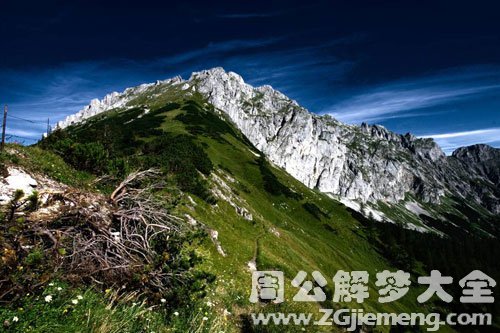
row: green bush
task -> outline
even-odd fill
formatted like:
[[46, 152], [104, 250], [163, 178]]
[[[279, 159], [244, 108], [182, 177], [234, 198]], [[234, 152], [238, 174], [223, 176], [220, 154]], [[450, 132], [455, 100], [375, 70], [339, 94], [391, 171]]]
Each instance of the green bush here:
[[262, 177], [264, 185], [264, 189], [269, 193], [276, 196], [281, 195], [297, 200], [302, 199], [302, 195], [293, 191], [288, 187], [280, 182], [278, 178], [274, 174], [271, 170], [266, 160], [263, 156], [259, 156], [258, 162]]
[[95, 174], [102, 174], [107, 171], [106, 169], [108, 157], [108, 154], [104, 147], [101, 143], [93, 142], [88, 143], [78, 143], [73, 146], [70, 158], [72, 165], [81, 170], [88, 171]]
[[[51, 150], [58, 154], [68, 163], [77, 169], [99, 175], [106, 173], [108, 165], [109, 153], [101, 143], [97, 142], [79, 143], [67, 137], [63, 134], [56, 134], [56, 137], [46, 141], [42, 141], [41, 147]], [[60, 139], [56, 140], [58, 136]]]
[[35, 266], [39, 264], [43, 261], [44, 255], [42, 250], [37, 248], [35, 248], [26, 256], [24, 261], [26, 265], [33, 266]]
[[213, 169], [213, 165], [210, 159], [201, 146], [193, 141], [192, 137], [185, 135], [179, 135], [175, 136], [165, 133], [145, 145], [143, 152], [146, 157], [146, 167], [160, 167], [165, 173], [174, 175], [174, 179], [181, 190], [192, 193], [212, 204], [214, 200], [210, 193], [207, 183], [200, 175], [201, 174], [208, 176]]
[[307, 202], [302, 204], [303, 208], [318, 220], [321, 220], [321, 217], [327, 218], [330, 216], [324, 212], [316, 205], [313, 203]]
[[26, 210], [30, 211], [34, 211], [38, 208], [39, 200], [39, 195], [38, 191], [33, 191], [31, 195], [27, 197], [27, 203]]

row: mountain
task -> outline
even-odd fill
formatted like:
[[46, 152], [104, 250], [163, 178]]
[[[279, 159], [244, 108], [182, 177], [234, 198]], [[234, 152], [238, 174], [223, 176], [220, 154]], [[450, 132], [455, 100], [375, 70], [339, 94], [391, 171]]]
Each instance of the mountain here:
[[[348, 126], [328, 117], [314, 115], [269, 86], [252, 88], [237, 75], [218, 68], [193, 74], [187, 81], [179, 77], [127, 89], [92, 102], [89, 106], [59, 124], [57, 129], [35, 146], [8, 145], [0, 157], [0, 237], [3, 247], [0, 263], [0, 320], [9, 331], [62, 332], [100, 331], [161, 332], [283, 332], [283, 326], [254, 327], [251, 313], [314, 313], [315, 320], [320, 318], [319, 308], [361, 308], [368, 312], [493, 312], [496, 324], [498, 309], [493, 305], [445, 304], [434, 299], [422, 306], [415, 298], [425, 290], [415, 280], [435, 269], [458, 280], [476, 268], [499, 280], [499, 218], [478, 197], [492, 195], [497, 150], [486, 147], [446, 158], [433, 141], [398, 135], [378, 126]], [[254, 270], [278, 270], [284, 272], [286, 303], [253, 304], [249, 300]], [[338, 270], [369, 272], [370, 297], [363, 302], [333, 302], [333, 277]], [[377, 302], [376, 272], [404, 270], [412, 274], [412, 287], [406, 296], [393, 303]], [[290, 284], [299, 271], [320, 272], [328, 282], [325, 288], [326, 302], [291, 302], [297, 290]], [[314, 331], [344, 331], [343, 327], [318, 327]], [[458, 301], [461, 288], [446, 288]], [[302, 332], [304, 327], [289, 325], [285, 331]], [[366, 328], [362, 330], [389, 332], [391, 327]]]
[[[373, 216], [379, 220], [403, 220], [395, 214], [388, 213], [387, 205], [400, 207], [405, 221], [410, 227], [424, 231], [436, 228], [422, 221], [421, 214], [440, 220], [449, 220], [445, 215], [450, 208], [440, 209], [443, 203], [451, 201], [453, 206], [466, 205], [477, 211], [485, 208], [492, 214], [500, 214], [500, 196], [498, 192], [498, 184], [479, 167], [486, 155], [477, 153], [477, 158], [465, 162], [454, 154], [448, 158], [432, 139], [419, 139], [410, 134], [399, 135], [377, 125], [352, 126], [344, 124], [327, 115], [320, 116], [310, 112], [270, 86], [253, 87], [245, 83], [240, 75], [218, 68], [192, 73], [188, 80], [183, 80], [179, 77], [127, 89], [122, 93], [111, 93], [101, 101], [95, 100], [80, 112], [59, 123], [57, 127], [62, 128], [79, 123], [99, 113], [143, 103], [145, 94], [149, 100], [161, 95], [161, 90], [171, 86], [178, 87], [186, 96], [198, 93], [219, 112], [225, 116], [275, 165], [282, 168], [308, 187], [328, 194], [352, 208]], [[498, 170], [498, 160], [489, 160], [490, 169]], [[490, 148], [491, 154], [498, 154], [498, 149]]]
[[459, 148], [453, 152], [452, 156], [464, 164], [464, 167], [472, 171], [481, 178], [488, 180], [498, 188], [500, 188], [500, 150], [484, 144], [479, 144], [460, 148]]

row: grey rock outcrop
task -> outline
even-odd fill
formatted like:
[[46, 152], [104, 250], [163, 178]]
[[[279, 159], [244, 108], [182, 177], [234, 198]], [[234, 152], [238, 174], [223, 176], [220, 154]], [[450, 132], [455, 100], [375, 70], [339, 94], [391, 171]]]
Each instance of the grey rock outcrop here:
[[[189, 80], [195, 84], [199, 92], [205, 95], [214, 106], [226, 113], [235, 124], [257, 148], [264, 152], [269, 159], [309, 187], [345, 198], [373, 202], [380, 200], [388, 202], [397, 202], [410, 193], [427, 202], [439, 203], [441, 197], [448, 192], [458, 195], [473, 194], [467, 179], [462, 179], [467, 172], [451, 163], [436, 143], [430, 139], [418, 139], [411, 134], [399, 135], [377, 125], [348, 126], [328, 116], [319, 116], [309, 112], [284, 95], [268, 86], [255, 88], [245, 83], [239, 75], [216, 68], [211, 70], [194, 73]], [[479, 203], [480, 198], [475, 196]]]

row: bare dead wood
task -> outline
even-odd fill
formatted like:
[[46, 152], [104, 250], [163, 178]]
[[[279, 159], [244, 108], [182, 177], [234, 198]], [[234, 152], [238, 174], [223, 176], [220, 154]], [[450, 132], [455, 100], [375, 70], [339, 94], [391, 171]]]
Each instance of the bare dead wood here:
[[[159, 177], [160, 171], [152, 169], [132, 173], [117, 186], [109, 198], [96, 194], [84, 193], [69, 189], [56, 194], [47, 200], [53, 205], [55, 201], [60, 208], [54, 216], [55, 224], [47, 220], [43, 223], [27, 222], [23, 231], [23, 237], [31, 240], [31, 246], [40, 246], [46, 250], [64, 248], [65, 252], [52, 261], [53, 271], [64, 270], [66, 276], [71, 280], [86, 279], [100, 285], [108, 285], [112, 283], [128, 283], [136, 273], [147, 276], [141, 283], [158, 292], [167, 290], [174, 280], [182, 282], [184, 273], [180, 271], [175, 273], [164, 271], [161, 266], [156, 264], [163, 253], [153, 245], [159, 240], [166, 241], [174, 234], [184, 232], [187, 225], [184, 220], [171, 214], [165, 206], [164, 200], [155, 193], [165, 186]], [[11, 281], [0, 282], [0, 290], [5, 292], [0, 297], [0, 302], [7, 294], [13, 295], [17, 287]]]
[[135, 181], [141, 180], [148, 177], [157, 176], [160, 174], [159, 170], [155, 169], [149, 169], [147, 170], [141, 171], [137, 171], [133, 172], [127, 176], [125, 180], [120, 183], [118, 187], [114, 190], [110, 197], [110, 199], [114, 202], [116, 202], [116, 197], [119, 192], [123, 192], [124, 190], [127, 186]]

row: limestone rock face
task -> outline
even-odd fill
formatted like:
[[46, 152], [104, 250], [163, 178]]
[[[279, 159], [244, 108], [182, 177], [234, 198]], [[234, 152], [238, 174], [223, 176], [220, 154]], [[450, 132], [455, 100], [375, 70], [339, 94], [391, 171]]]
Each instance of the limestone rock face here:
[[[188, 81], [178, 77], [168, 80], [126, 89], [122, 94], [112, 93], [100, 101], [95, 100], [83, 110], [60, 123], [61, 128], [84, 120], [96, 114], [115, 108], [125, 106], [137, 95], [146, 93], [158, 84], [177, 85], [187, 94], [200, 93], [218, 110], [226, 115], [258, 149], [262, 151], [270, 161], [282, 168], [307, 186], [345, 199], [366, 202], [382, 201], [392, 203], [400, 201], [409, 193], [426, 202], [438, 203], [445, 194], [452, 195], [473, 200], [494, 212], [500, 212], [499, 175], [498, 150], [484, 145], [476, 148], [461, 148], [448, 158], [432, 139], [420, 139], [410, 134], [402, 135], [394, 133], [381, 126], [363, 124], [359, 126], [346, 125], [327, 115], [322, 116], [311, 113], [283, 94], [269, 86], [253, 87], [245, 82], [238, 74], [219, 68], [192, 73]], [[478, 187], [477, 179], [483, 180], [488, 186]]]
[[123, 95], [117, 92], [114, 92], [107, 95], [101, 100], [97, 99], [93, 99], [88, 106], [81, 110], [77, 113], [69, 116], [64, 120], [57, 123], [56, 128], [64, 128], [72, 124], [81, 122], [86, 119], [113, 108], [122, 106], [124, 104], [124, 100]]
[[[309, 187], [344, 198], [368, 202], [374, 202], [381, 200], [387, 202], [396, 202], [402, 199], [409, 193], [426, 202], [439, 203], [441, 197], [447, 193], [463, 197], [470, 197], [482, 204], [482, 197], [471, 184], [471, 176], [484, 177], [480, 171], [471, 173], [465, 164], [450, 160], [432, 139], [419, 139], [410, 134], [400, 135], [376, 125], [348, 126], [328, 116], [319, 116], [309, 112], [281, 93], [268, 86], [264, 86], [255, 88], [245, 83], [241, 76], [231, 72], [226, 72], [221, 67], [192, 74], [190, 81], [195, 82], [198, 91], [207, 97], [208, 101], [226, 114], [257, 148], [263, 152], [270, 160]], [[493, 191], [486, 191], [496, 200], [496, 209], [492, 206], [487, 208], [498, 211], [498, 194]], [[497, 159], [489, 169], [499, 169], [499, 164]], [[477, 154], [477, 158], [473, 159], [474, 164], [486, 154]], [[497, 153], [499, 149], [489, 148]], [[495, 179], [487, 179], [490, 183]]]

